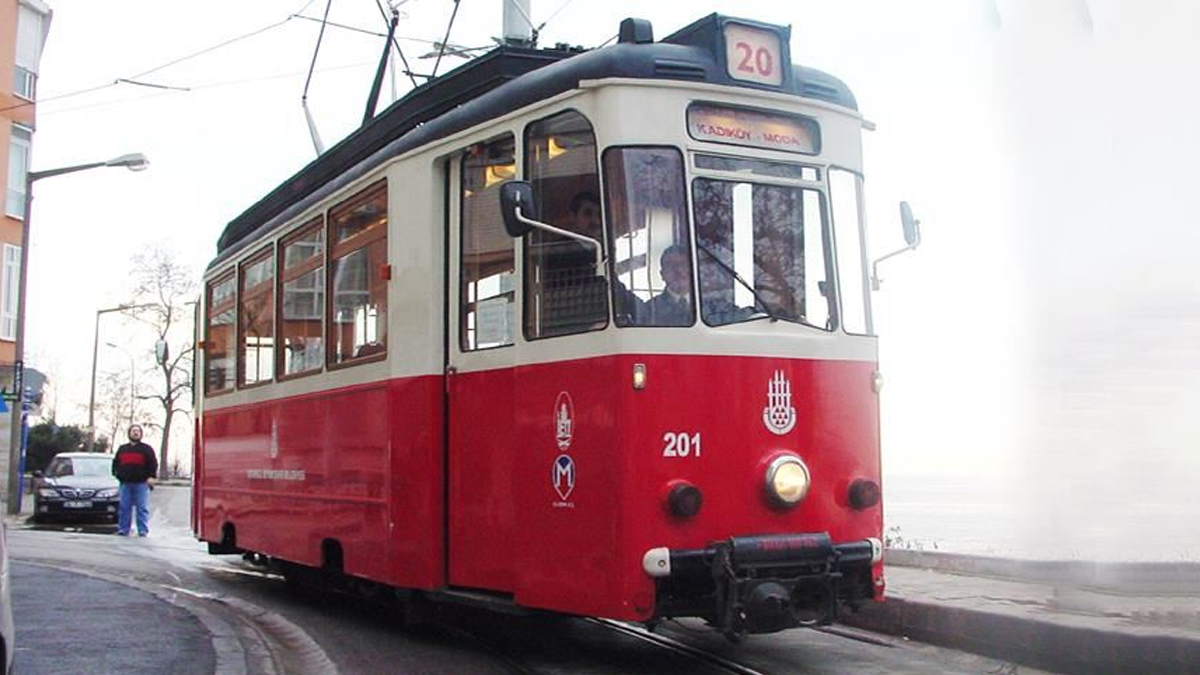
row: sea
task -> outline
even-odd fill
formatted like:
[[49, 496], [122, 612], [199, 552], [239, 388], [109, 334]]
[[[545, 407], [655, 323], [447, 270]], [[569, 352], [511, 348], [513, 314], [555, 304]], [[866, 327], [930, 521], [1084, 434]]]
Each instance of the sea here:
[[1151, 486], [1135, 491], [1105, 487], [1073, 485], [1069, 480], [1046, 481], [1032, 487], [1015, 480], [998, 480], [979, 475], [884, 475], [884, 517], [885, 543], [894, 548], [962, 553], [1036, 560], [1080, 560], [1102, 562], [1200, 562], [1200, 500], [1195, 487], [1178, 480], [1179, 487]]

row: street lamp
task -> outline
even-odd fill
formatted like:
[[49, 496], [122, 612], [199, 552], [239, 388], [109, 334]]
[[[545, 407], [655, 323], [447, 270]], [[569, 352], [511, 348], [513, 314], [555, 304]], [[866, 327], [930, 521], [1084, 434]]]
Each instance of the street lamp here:
[[[126, 355], [130, 363], [130, 407], [128, 421], [128, 426], [132, 427], [133, 423], [136, 397], [136, 373], [135, 360], [134, 356], [122, 347], [111, 342], [106, 342], [106, 346], [114, 349]], [[110, 438], [110, 447], [115, 440]]]
[[82, 164], [41, 171], [28, 171], [25, 177], [25, 196], [21, 258], [19, 273], [14, 358], [14, 389], [18, 395], [12, 411], [7, 492], [7, 512], [12, 515], [20, 513], [21, 487], [20, 464], [22, 449], [24, 406], [23, 356], [24, 345], [27, 275], [30, 244], [30, 226], [33, 196], [32, 187], [34, 182], [46, 178], [103, 167], [123, 167], [133, 171], [140, 171], [148, 168], [149, 162], [143, 153], [131, 153], [105, 161]]
[[101, 315], [113, 312], [122, 312], [136, 309], [140, 309], [155, 306], [152, 304], [124, 304], [116, 306], [97, 310], [95, 322], [91, 374], [91, 384], [88, 411], [88, 433], [87, 450], [90, 452], [94, 450], [95, 438], [95, 428], [94, 417], [96, 384], [97, 378], [98, 343], [99, 328]]

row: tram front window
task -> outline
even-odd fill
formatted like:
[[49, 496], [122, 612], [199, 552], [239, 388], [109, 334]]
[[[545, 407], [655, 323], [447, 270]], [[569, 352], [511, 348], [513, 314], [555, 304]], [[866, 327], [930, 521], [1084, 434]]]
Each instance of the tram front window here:
[[611, 256], [615, 277], [613, 291], [616, 321], [619, 326], [691, 326], [695, 319], [691, 249], [686, 212], [686, 193], [683, 175], [683, 157], [676, 148], [613, 148], [604, 153], [604, 162], [612, 247]]
[[694, 212], [700, 287], [701, 317], [707, 325], [717, 326], [769, 317], [827, 329], [832, 329], [831, 300], [821, 195], [817, 191], [795, 187], [746, 182], [698, 178], [693, 181]]

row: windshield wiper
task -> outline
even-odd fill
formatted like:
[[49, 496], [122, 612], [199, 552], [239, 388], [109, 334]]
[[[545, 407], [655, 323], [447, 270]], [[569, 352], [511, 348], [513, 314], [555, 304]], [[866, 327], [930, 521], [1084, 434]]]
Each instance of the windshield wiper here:
[[738, 282], [751, 292], [757, 303], [761, 306], [772, 322], [778, 321], [779, 317], [772, 311], [770, 307], [757, 291], [752, 284], [748, 283], [738, 272], [718, 257], [704, 245], [697, 241], [696, 245], [698, 249], [708, 254], [713, 260], [733, 277]]

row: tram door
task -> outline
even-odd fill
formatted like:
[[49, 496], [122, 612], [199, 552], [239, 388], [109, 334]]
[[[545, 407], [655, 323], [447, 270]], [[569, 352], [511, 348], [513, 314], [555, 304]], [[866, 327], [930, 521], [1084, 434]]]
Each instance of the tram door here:
[[518, 327], [516, 313], [516, 243], [505, 231], [499, 207], [499, 186], [516, 176], [513, 136], [509, 135], [476, 145], [451, 163], [448, 179], [449, 192], [447, 309], [448, 477], [447, 549], [448, 582], [453, 586], [512, 592], [514, 583], [515, 496], [514, 341]]

